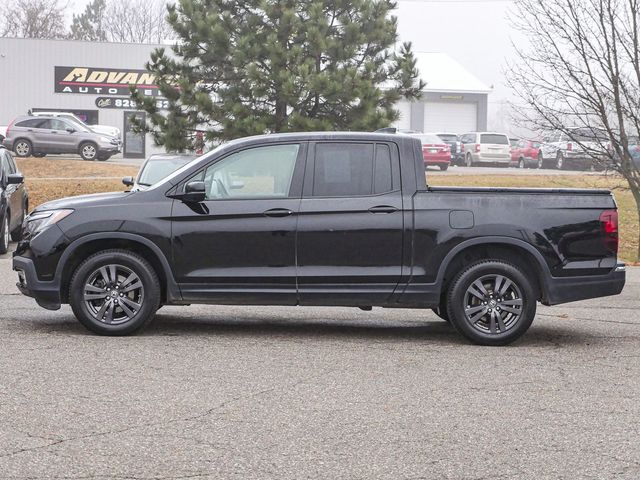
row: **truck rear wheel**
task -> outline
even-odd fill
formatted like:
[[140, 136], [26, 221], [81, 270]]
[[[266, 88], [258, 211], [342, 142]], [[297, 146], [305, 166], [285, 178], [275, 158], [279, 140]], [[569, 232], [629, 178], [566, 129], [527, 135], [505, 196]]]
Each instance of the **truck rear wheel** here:
[[161, 289], [156, 272], [146, 260], [137, 254], [124, 250], [107, 250], [95, 254], [86, 259], [76, 270], [71, 280], [69, 292], [69, 302], [76, 317], [86, 328], [97, 334], [114, 336], [134, 333], [151, 321], [160, 304]]
[[532, 281], [517, 267], [503, 260], [494, 259], [477, 262], [466, 267], [455, 277], [448, 291], [447, 301], [449, 317], [456, 330], [473, 343], [490, 346], [506, 345], [520, 338], [529, 328], [535, 316], [536, 310], [536, 295]]

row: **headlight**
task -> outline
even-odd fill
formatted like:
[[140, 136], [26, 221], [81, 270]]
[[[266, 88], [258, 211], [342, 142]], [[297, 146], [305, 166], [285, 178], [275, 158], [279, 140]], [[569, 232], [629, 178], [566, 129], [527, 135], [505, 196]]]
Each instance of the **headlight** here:
[[32, 236], [34, 236], [45, 228], [49, 226], [57, 223], [71, 214], [74, 211], [70, 209], [61, 209], [57, 210], [52, 210], [36, 212], [28, 216], [26, 220], [26, 231]]

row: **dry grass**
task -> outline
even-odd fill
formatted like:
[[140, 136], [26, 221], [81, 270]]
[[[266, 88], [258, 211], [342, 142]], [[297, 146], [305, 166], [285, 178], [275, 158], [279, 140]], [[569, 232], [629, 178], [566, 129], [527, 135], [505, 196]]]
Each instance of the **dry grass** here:
[[604, 188], [613, 190], [618, 205], [620, 218], [620, 258], [628, 262], [638, 261], [637, 255], [638, 247], [638, 217], [634, 199], [631, 193], [626, 188], [626, 182], [618, 176], [590, 175], [483, 175], [476, 176], [466, 175], [431, 175], [427, 172], [428, 181], [429, 185], [450, 186], [468, 186], [558, 188]]
[[17, 164], [20, 171], [24, 174], [27, 179], [42, 178], [95, 177], [115, 177], [132, 176], [137, 173], [139, 167], [115, 164], [107, 162], [93, 162], [78, 160], [67, 160], [52, 158], [45, 158], [41, 159], [33, 158], [27, 158], [25, 159], [17, 158]]
[[[38, 159], [29, 159], [17, 160], [19, 168], [26, 178], [31, 200], [30, 204], [31, 208], [47, 201], [69, 196], [111, 191], [120, 191], [125, 189], [120, 180], [121, 176], [135, 176], [138, 170], [135, 166], [118, 165], [107, 162], [87, 162], [71, 160], [60, 160], [52, 158]], [[623, 179], [614, 176], [594, 175], [568, 175], [564, 176], [540, 175], [460, 175], [429, 175], [427, 172], [429, 185], [474, 186], [520, 187], [583, 188], [602, 188], [613, 189], [619, 207], [620, 217], [620, 257], [627, 262], [636, 260], [638, 245], [638, 219], [634, 200], [630, 192], [624, 189], [626, 185]], [[78, 180], [77, 177], [105, 177], [104, 179], [96, 178]], [[69, 178], [64, 180], [46, 180], [52, 178]]]

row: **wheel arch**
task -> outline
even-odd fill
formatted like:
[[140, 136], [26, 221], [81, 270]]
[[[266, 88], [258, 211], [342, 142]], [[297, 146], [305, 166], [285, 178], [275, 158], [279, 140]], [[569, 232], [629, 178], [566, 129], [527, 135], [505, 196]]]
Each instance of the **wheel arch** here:
[[542, 254], [531, 245], [519, 239], [504, 237], [485, 237], [469, 240], [460, 244], [450, 251], [442, 262], [438, 272], [437, 281], [443, 295], [447, 290], [449, 283], [462, 268], [478, 260], [493, 258], [509, 261], [521, 269], [525, 274], [529, 274], [533, 278], [539, 300], [548, 297], [548, 279], [551, 275], [549, 268]]
[[89, 256], [100, 251], [114, 249], [122, 249], [131, 251], [140, 255], [151, 264], [158, 275], [161, 287], [161, 299], [162, 303], [182, 300], [180, 291], [175, 281], [167, 258], [158, 246], [146, 238], [138, 235], [116, 232], [90, 234], [73, 242], [66, 248], [59, 262], [56, 271], [56, 277], [60, 279], [60, 290], [62, 303], [68, 302], [70, 281], [74, 272], [80, 264]]

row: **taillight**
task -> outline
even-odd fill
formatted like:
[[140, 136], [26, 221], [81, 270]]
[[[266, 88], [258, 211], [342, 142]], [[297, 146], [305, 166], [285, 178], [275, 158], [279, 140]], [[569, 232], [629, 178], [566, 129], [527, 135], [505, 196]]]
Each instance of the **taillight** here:
[[460, 145], [460, 148], [459, 148], [461, 152], [464, 152], [465, 148], [464, 144], [462, 142]]
[[475, 144], [475, 151], [476, 153], [480, 152], [480, 149], [481, 145], [479, 144]]
[[617, 210], [606, 210], [599, 216], [604, 245], [610, 251], [614, 253], [618, 252], [619, 239], [618, 230], [618, 214]]
[[15, 119], [9, 123], [9, 124], [6, 129], [5, 136], [8, 137], [9, 137], [9, 132], [14, 123], [15, 123]]
[[567, 151], [572, 151], [573, 149], [573, 145], [572, 143], [568, 143], [567, 146]]

